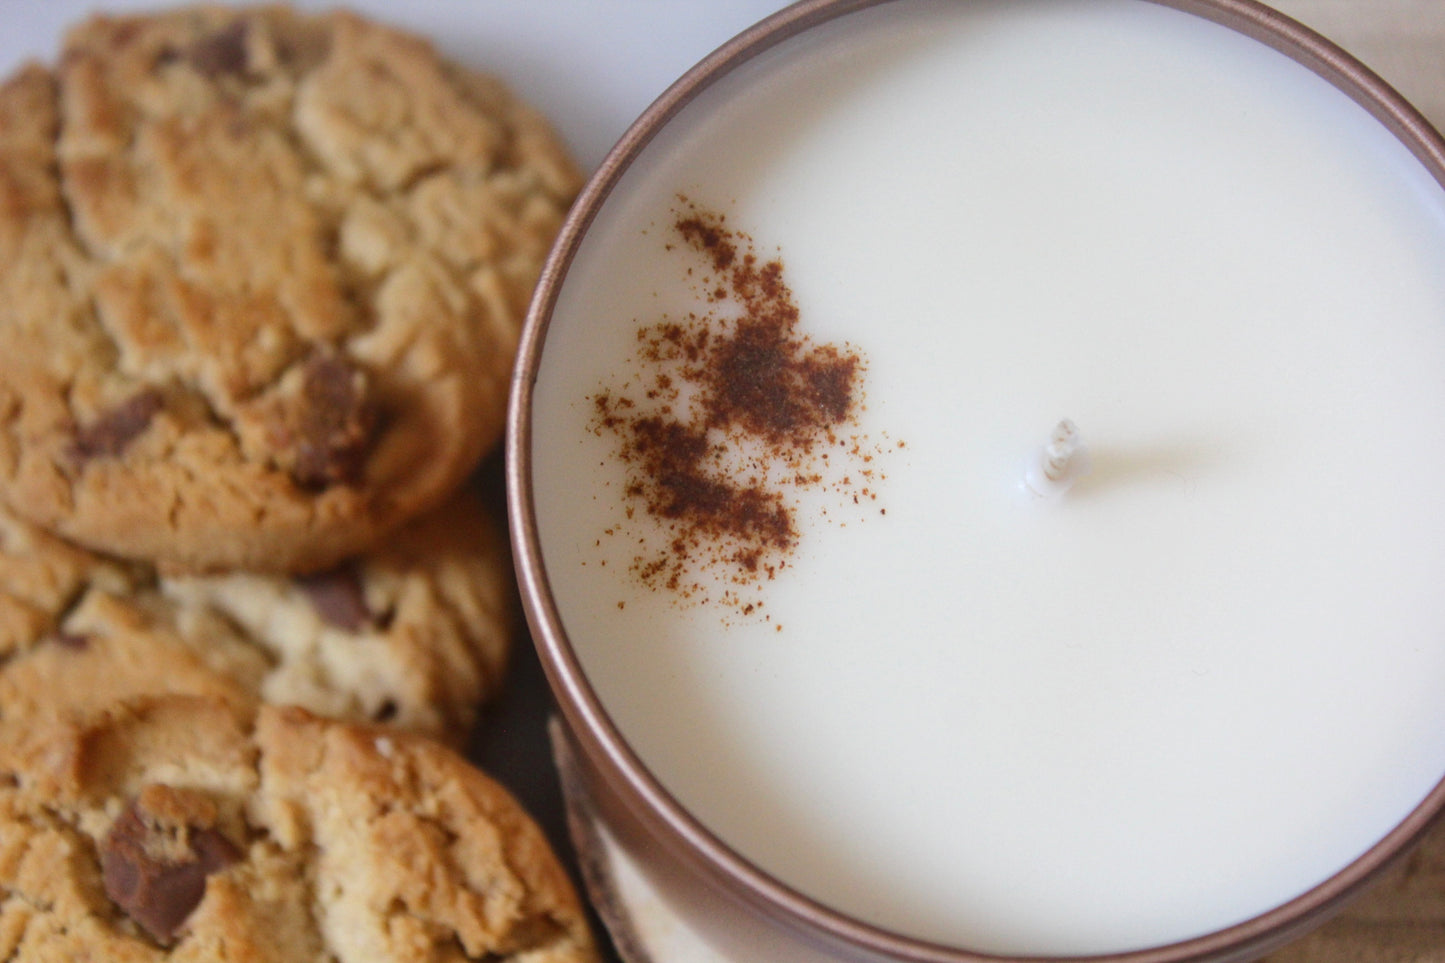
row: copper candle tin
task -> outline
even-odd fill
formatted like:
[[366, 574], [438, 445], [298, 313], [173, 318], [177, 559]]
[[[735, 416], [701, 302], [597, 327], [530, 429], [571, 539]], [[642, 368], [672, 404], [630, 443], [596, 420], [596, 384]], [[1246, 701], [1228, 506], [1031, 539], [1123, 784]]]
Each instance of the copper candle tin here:
[[[842, 916], [767, 875], [726, 846], [668, 793], [633, 751], [593, 689], [565, 631], [542, 558], [532, 486], [532, 391], [545, 346], [551, 315], [571, 263], [594, 218], [628, 168], [681, 109], [717, 81], [760, 54], [819, 25], [889, 0], [804, 0], [753, 26], [710, 55], [668, 89], [632, 126], [605, 159], [580, 196], [544, 268], [523, 335], [513, 382], [507, 436], [507, 485], [516, 563], [528, 621], [559, 708], [565, 734], [590, 800], [607, 826], [676, 909], [735, 959], [784, 963], [831, 960], [969, 963], [1007, 958], [919, 941]], [[1302, 896], [1246, 922], [1185, 942], [1105, 956], [1068, 957], [1104, 963], [1168, 963], [1252, 960], [1298, 937], [1320, 923], [1414, 844], [1445, 804], [1445, 785], [1442, 781], [1409, 816], [1356, 861]], [[1263, 43], [1310, 69], [1362, 106], [1408, 148], [1436, 181], [1445, 186], [1445, 142], [1424, 118], [1380, 78], [1335, 45], [1292, 20], [1252, 0], [1150, 0], [1217, 23]]]

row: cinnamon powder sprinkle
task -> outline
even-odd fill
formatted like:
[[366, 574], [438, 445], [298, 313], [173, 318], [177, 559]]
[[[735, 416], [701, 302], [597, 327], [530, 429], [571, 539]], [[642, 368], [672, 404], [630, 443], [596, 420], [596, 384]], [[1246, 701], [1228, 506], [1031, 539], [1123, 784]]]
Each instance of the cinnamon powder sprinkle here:
[[685, 273], [704, 310], [640, 326], [632, 368], [625, 379], [592, 395], [593, 431], [611, 438], [628, 474], [624, 496], [629, 519], [638, 508], [662, 526], [663, 537], [639, 539], [630, 570], [647, 587], [699, 601], [728, 601], [750, 616], [763, 606], [761, 601], [743, 599], [739, 591], [772, 579], [788, 564], [800, 540], [797, 494], [803, 489], [832, 486], [854, 501], [877, 498], [868, 483], [882, 477], [866, 466], [873, 457], [857, 433], [865, 362], [855, 347], [815, 342], [800, 330], [800, 314], [779, 258], [761, 258], [749, 236], [729, 226], [725, 216], [680, 199], [671, 228], [674, 242], [667, 246], [702, 262]]

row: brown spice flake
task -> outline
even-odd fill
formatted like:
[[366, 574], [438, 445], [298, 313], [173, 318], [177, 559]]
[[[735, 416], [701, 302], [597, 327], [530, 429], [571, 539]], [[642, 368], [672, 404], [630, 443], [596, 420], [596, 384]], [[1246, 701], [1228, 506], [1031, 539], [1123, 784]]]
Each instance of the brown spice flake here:
[[[626, 471], [627, 518], [639, 507], [665, 530], [661, 540], [641, 539], [630, 571], [644, 586], [701, 602], [713, 597], [694, 574], [701, 568], [737, 586], [756, 586], [774, 578], [787, 565], [800, 537], [796, 491], [826, 486], [830, 471], [825, 446], [844, 445], [842, 428], [857, 425], [864, 361], [853, 346], [817, 343], [800, 330], [800, 311], [785, 280], [783, 260], [761, 258], [749, 236], [729, 226], [723, 214], [695, 207], [684, 199], [674, 214], [675, 243], [663, 245], [701, 257], [704, 268], [685, 270], [706, 310], [639, 326], [633, 370], [617, 385], [592, 394], [593, 432], [613, 438]], [[719, 596], [750, 614], [757, 606], [726, 590]], [[835, 484], [852, 496], [849, 477]], [[863, 452], [855, 437], [851, 455]]]

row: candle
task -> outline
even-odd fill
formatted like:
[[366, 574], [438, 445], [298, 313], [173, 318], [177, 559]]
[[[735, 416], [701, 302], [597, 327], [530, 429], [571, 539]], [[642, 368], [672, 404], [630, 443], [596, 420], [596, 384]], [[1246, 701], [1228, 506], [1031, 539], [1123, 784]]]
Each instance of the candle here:
[[[747, 863], [826, 908], [906, 938], [1002, 955], [1112, 954], [1175, 943], [1231, 927], [1304, 894], [1348, 866], [1414, 811], [1445, 769], [1445, 269], [1445, 192], [1408, 150], [1363, 109], [1300, 64], [1223, 25], [1139, 0], [898, 1], [816, 25], [726, 73], [663, 126], [616, 182], [559, 275], [528, 401], [527, 489], [537, 528], [523, 565], [536, 565], [571, 651], [609, 721], [668, 796]], [[629, 436], [598, 413], [600, 397], [644, 406], [664, 376], [669, 416], [694, 427], [705, 376], [679, 387], [647, 344], [668, 323], [735, 331], [743, 299], [679, 226], [700, 210], [762, 264], [776, 262], [806, 346], [858, 357], [856, 403], [826, 446], [807, 449], [822, 483], [792, 485], [770, 460], [752, 480], [786, 506], [796, 534], [764, 574], [740, 577], [735, 554], [683, 553], [688, 593], [643, 576], [638, 547], [665, 541], [678, 522], [638, 496], [648, 466], [618, 455]], [[736, 482], [757, 452], [723, 429], [716, 477]]]

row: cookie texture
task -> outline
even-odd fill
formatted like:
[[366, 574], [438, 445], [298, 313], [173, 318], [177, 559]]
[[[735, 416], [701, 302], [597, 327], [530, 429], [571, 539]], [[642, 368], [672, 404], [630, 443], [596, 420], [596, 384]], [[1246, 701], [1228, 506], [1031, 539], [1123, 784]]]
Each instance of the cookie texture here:
[[492, 79], [444, 62], [421, 40], [342, 11], [311, 17], [280, 7], [191, 7], [145, 16], [98, 16], [71, 31], [55, 69], [27, 66], [0, 87], [0, 376], [0, 499], [15, 513], [97, 551], [155, 562], [171, 573], [322, 570], [369, 548], [405, 520], [438, 504], [499, 438], [519, 323], [546, 252], [579, 183], [577, 172], [545, 122]]
[[0, 663], [32, 648], [37, 642], [60, 634], [64, 617], [92, 586], [120, 593], [127, 592], [144, 577], [142, 568], [123, 564], [78, 548], [0, 509]]
[[187, 693], [250, 707], [258, 701], [299, 706], [332, 718], [386, 724], [461, 745], [470, 736], [480, 704], [498, 688], [506, 670], [514, 618], [507, 558], [499, 532], [472, 489], [464, 488], [435, 511], [402, 527], [384, 546], [326, 573], [305, 577], [245, 574], [167, 578], [137, 565], [126, 566], [74, 547], [0, 511], [0, 612], [9, 650], [0, 649], [0, 739], [22, 740], [58, 720], [86, 717], [115, 701], [142, 694]]
[[437, 743], [418, 737], [320, 720], [298, 709], [263, 707], [253, 716], [215, 701], [170, 697], [118, 706], [88, 723], [56, 730], [45, 744], [24, 753], [0, 745], [0, 957], [18, 963], [76, 959], [371, 963], [475, 960], [490, 963], [579, 963], [597, 958], [577, 897], [539, 829], [500, 786]]
[[506, 672], [515, 620], [509, 557], [502, 535], [473, 490], [465, 487], [439, 508], [401, 528], [381, 546], [325, 572], [290, 579], [248, 573], [160, 579], [159, 589], [183, 622], [220, 616], [265, 653], [272, 664], [258, 691], [266, 702], [299, 705], [319, 714], [358, 721], [383, 722], [461, 745], [475, 724], [477, 706], [497, 690]]

